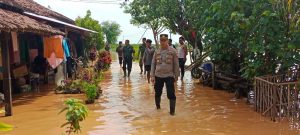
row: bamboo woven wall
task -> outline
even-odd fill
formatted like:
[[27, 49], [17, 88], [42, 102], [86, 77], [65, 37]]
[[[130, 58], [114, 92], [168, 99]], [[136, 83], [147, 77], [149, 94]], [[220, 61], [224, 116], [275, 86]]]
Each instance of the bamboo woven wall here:
[[279, 121], [285, 118], [289, 120], [293, 120], [300, 121], [300, 97], [299, 93], [300, 87], [299, 74], [298, 70], [295, 70], [283, 75], [270, 76], [256, 77], [255, 80], [255, 110], [265, 116], [269, 117], [274, 121]]

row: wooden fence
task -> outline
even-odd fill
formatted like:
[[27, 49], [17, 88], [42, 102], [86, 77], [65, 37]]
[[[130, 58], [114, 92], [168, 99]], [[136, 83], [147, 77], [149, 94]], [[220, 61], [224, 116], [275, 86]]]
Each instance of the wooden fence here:
[[293, 120], [300, 121], [300, 92], [299, 94], [300, 87], [299, 74], [298, 69], [282, 75], [271, 76], [255, 77], [255, 87], [254, 85], [255, 92], [255, 110], [265, 116], [270, 117], [274, 121], [279, 121], [285, 118], [289, 120]]

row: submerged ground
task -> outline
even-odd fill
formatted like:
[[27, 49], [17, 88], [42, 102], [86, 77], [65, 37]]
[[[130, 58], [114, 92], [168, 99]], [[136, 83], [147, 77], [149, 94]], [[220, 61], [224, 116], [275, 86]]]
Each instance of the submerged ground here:
[[[105, 78], [102, 84], [103, 94], [96, 103], [92, 105], [88, 105], [90, 112], [88, 117], [82, 124], [82, 135], [126, 135], [130, 134], [137, 135], [181, 135], [185, 134], [192, 135], [286, 135], [299, 134], [297, 125], [285, 122], [279, 123], [275, 123], [253, 111], [253, 108], [247, 105], [243, 99], [234, 99], [232, 94], [219, 90], [213, 90], [209, 87], [205, 87], [191, 79], [189, 72], [183, 81], [178, 81], [176, 93], [177, 97], [176, 116], [170, 116], [168, 112], [169, 110], [168, 102], [165, 90], [162, 99], [162, 109], [158, 111], [155, 109], [154, 98], [154, 91], [152, 85], [147, 83], [145, 75], [139, 75], [139, 68], [137, 63], [133, 64], [133, 72], [131, 78], [123, 78], [122, 71], [116, 61], [114, 61], [109, 71], [105, 72]], [[43, 87], [40, 93], [28, 93], [14, 97], [13, 117], [1, 117], [0, 121], [8, 123], [15, 126], [14, 130], [10, 132], [0, 132], [0, 134], [9, 135], [59, 135], [63, 133], [64, 129], [59, 126], [64, 123], [64, 114], [57, 114], [63, 107], [63, 101], [69, 97], [74, 97], [84, 99], [84, 95], [55, 95], [53, 89], [53, 85], [49, 85]]]

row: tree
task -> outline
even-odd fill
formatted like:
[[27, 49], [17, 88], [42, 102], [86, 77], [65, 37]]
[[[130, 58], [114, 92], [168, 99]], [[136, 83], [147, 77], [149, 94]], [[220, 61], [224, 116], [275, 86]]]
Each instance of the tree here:
[[117, 38], [120, 34], [122, 31], [120, 29], [120, 25], [118, 23], [109, 21], [105, 21], [101, 23], [102, 25], [102, 30], [106, 37], [108, 43], [111, 44], [115, 43], [117, 42]]
[[212, 52], [210, 56], [214, 62], [220, 66], [221, 70], [240, 75], [243, 77], [251, 80], [254, 77], [269, 74], [274, 74], [279, 71], [286, 72], [288, 68], [296, 63], [300, 62], [296, 60], [299, 58], [299, 46], [295, 44], [300, 44], [299, 35], [299, 28], [297, 25], [299, 13], [299, 2], [290, 0], [289, 1], [283, 0], [272, 1], [266, 0], [253, 1], [243, 0], [216, 0], [209, 6], [207, 8], [204, 13], [204, 21], [203, 25], [205, 29], [203, 33], [205, 36], [203, 41], [206, 46], [210, 46]]
[[91, 16], [91, 12], [92, 11], [88, 10], [85, 17], [81, 18], [82, 17], [77, 17], [75, 20], [75, 24], [78, 26], [92, 30], [93, 30], [99, 33], [94, 33], [88, 36], [86, 42], [87, 40], [87, 47], [90, 48], [94, 45], [96, 45], [96, 47], [98, 50], [104, 47], [104, 39], [101, 26], [98, 21], [92, 18]]
[[150, 27], [152, 22], [160, 22], [160, 26], [167, 28], [174, 32], [178, 33], [184, 36], [194, 48], [196, 46], [202, 51], [210, 52], [210, 57], [218, 67], [219, 70], [239, 75], [250, 80], [257, 76], [269, 74], [274, 74], [278, 72], [286, 72], [292, 66], [300, 62], [300, 18], [300, 1], [296, 0], [256, 0], [252, 1], [246, 0], [152, 0], [150, 1], [134, 0], [126, 11], [132, 15], [132, 21], [138, 24], [145, 24]]
[[147, 29], [151, 29], [153, 34], [156, 45], [158, 45], [158, 35], [162, 33], [165, 29], [164, 20], [161, 16], [161, 12], [162, 12], [161, 8], [162, 6], [160, 2], [160, 0], [135, 0], [128, 5], [123, 5], [124, 11], [126, 13], [131, 14], [132, 20], [131, 18], [131, 23], [138, 26], [141, 26]]

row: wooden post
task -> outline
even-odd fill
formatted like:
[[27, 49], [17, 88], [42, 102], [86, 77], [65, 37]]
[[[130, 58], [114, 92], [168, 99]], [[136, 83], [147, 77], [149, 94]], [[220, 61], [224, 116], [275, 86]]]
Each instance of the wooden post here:
[[5, 116], [12, 116], [12, 91], [11, 82], [10, 65], [9, 48], [9, 39], [10, 33], [4, 32], [2, 33], [1, 34], [1, 49], [2, 57], [3, 75], [3, 86], [5, 101]]

